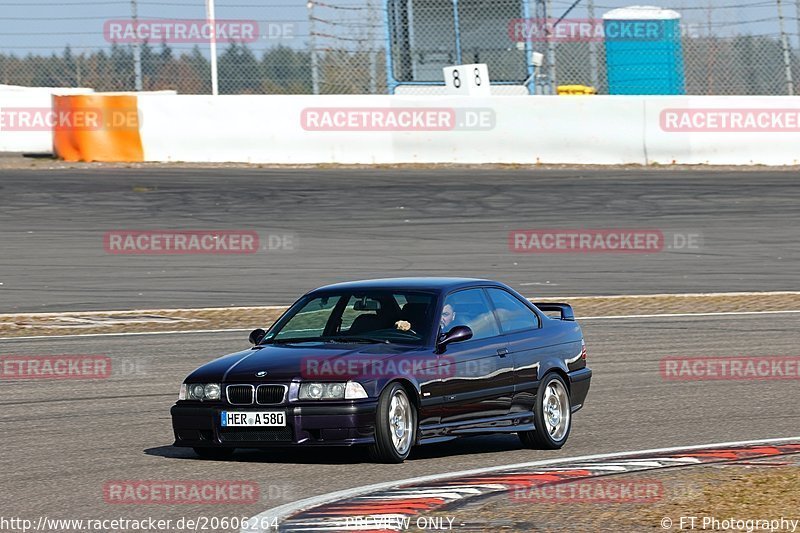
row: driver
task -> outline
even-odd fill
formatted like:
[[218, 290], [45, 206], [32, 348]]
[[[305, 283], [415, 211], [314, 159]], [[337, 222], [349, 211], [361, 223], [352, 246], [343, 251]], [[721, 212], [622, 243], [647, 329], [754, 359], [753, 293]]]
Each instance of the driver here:
[[456, 317], [456, 312], [451, 304], [445, 304], [442, 310], [440, 321], [440, 327], [442, 332], [446, 332], [449, 331], [451, 325], [454, 321]]

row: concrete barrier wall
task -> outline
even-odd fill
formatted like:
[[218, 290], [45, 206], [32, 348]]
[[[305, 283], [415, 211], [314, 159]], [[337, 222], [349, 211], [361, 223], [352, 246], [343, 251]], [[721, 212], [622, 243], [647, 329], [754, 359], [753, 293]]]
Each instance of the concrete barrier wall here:
[[[0, 152], [52, 153], [52, 134], [51, 129], [38, 125], [49, 118], [45, 116], [51, 108], [51, 99], [53, 94], [82, 94], [91, 93], [93, 89], [75, 88], [71, 89], [55, 88], [35, 88], [6, 85], [0, 85]], [[18, 124], [21, 118], [24, 123]]]
[[[794, 165], [800, 163], [800, 111], [792, 97], [615, 97], [611, 96], [559, 97], [506, 96], [502, 97], [394, 96], [212, 96], [141, 93], [136, 96], [138, 118], [135, 135], [101, 135], [109, 141], [102, 151], [76, 145], [99, 136], [85, 135], [86, 141], [70, 141], [60, 155], [69, 159], [107, 160], [105, 154], [116, 154], [112, 160], [123, 160], [292, 164], [334, 163], [353, 164], [442, 163], [469, 164], [494, 163], [519, 164], [639, 164]], [[129, 145], [114, 147], [113, 143], [141, 143], [138, 148]], [[98, 94], [101, 99], [115, 96]]]
[[[645, 157], [649, 164], [675, 164], [760, 165], [800, 165], [800, 106], [796, 97], [749, 96], [719, 96], [707, 97], [679, 96], [675, 97], [653, 97], [641, 98], [645, 107], [645, 119], [641, 140], [646, 152]], [[692, 131], [674, 131], [662, 122], [671, 119], [676, 121], [693, 119], [699, 125]], [[719, 127], [706, 127], [707, 131], [701, 131], [704, 123], [708, 125], [714, 124]], [[726, 121], [732, 124], [725, 128]]]
[[[58, 88], [0, 85], [0, 152], [18, 152], [42, 154], [54, 153], [54, 143], [57, 132], [47, 124], [61, 123], [60, 133], [77, 134], [93, 129], [77, 123], [89, 109], [85, 107], [76, 112], [74, 106], [86, 106], [76, 98], [72, 111], [59, 116], [55, 113], [54, 102], [58, 97], [65, 96], [76, 97], [93, 95], [95, 90], [88, 88]], [[175, 91], [156, 91], [148, 93], [133, 93], [129, 92], [109, 93], [97, 93], [103, 97], [130, 96], [141, 94], [177, 95]]]
[[[419, 163], [535, 163], [566, 162], [608, 164], [623, 163], [644, 163], [641, 141], [644, 106], [616, 99], [606, 99], [601, 107], [589, 99], [554, 97], [533, 98], [529, 96], [492, 98], [417, 96], [338, 96], [316, 97], [290, 96], [240, 96], [232, 97], [183, 96], [171, 99], [154, 96], [140, 96], [139, 103], [143, 123], [141, 132], [146, 161], [231, 161], [261, 163], [345, 163], [368, 164]], [[352, 112], [366, 108], [388, 119], [392, 113], [453, 111], [449, 116], [454, 129], [442, 129], [440, 123], [427, 121], [425, 126], [409, 131], [377, 131], [373, 128], [331, 128], [324, 131], [308, 131], [309, 113]], [[484, 121], [483, 125], [471, 126], [470, 121]]]
[[[791, 124], [792, 113], [796, 124], [800, 112], [793, 97], [533, 97], [529, 96], [490, 98], [427, 96], [181, 96], [143, 95], [139, 99], [145, 160], [152, 161], [226, 161], [285, 164], [302, 163], [342, 163], [383, 164], [403, 163], [614, 164], [643, 164], [792, 165], [800, 163], [800, 126]], [[311, 109], [337, 111], [372, 109], [390, 113], [405, 110], [453, 110], [453, 128], [444, 130], [384, 131], [343, 127], [311, 132], [303, 121]], [[786, 116], [786, 123], [773, 132], [766, 128], [717, 128], [712, 131], [672, 131], [662, 123], [666, 112], [685, 118], [720, 116], [737, 110], [755, 113], [777, 111]], [[468, 122], [476, 118], [491, 124], [473, 128]]]

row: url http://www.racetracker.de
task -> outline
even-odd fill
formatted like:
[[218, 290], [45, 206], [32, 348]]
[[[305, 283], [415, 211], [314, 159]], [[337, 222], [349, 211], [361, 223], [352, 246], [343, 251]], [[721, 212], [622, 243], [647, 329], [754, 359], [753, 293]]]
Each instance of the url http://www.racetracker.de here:
[[194, 532], [228, 530], [255, 531], [278, 530], [278, 517], [259, 516], [255, 517], [230, 517], [208, 516], [184, 517], [176, 519], [158, 519], [150, 517], [139, 519], [116, 518], [110, 519], [66, 519], [41, 516], [36, 519], [17, 517], [0, 517], [0, 532], [21, 532], [40, 531], [44, 532], [59, 531], [68, 531], [76, 533], [101, 531], [105, 533], [124, 532], [140, 532], [169, 531], [178, 532], [189, 531]]

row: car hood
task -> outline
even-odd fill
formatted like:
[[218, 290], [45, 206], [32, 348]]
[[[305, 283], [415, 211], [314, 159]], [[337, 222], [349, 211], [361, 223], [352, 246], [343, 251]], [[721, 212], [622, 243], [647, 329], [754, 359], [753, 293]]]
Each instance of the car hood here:
[[329, 344], [315, 344], [313, 345], [269, 345], [239, 352], [225, 356], [200, 367], [187, 378], [187, 382], [216, 382], [233, 383], [284, 382], [296, 379], [346, 380], [357, 376], [351, 370], [364, 368], [367, 362], [372, 370], [380, 367], [380, 362], [393, 357], [420, 351], [421, 347], [386, 344], [355, 345]]

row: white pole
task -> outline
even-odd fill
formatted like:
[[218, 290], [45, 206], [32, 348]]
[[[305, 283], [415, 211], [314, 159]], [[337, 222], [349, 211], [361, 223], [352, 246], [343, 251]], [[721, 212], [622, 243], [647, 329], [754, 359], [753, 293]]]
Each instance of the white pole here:
[[374, 5], [372, 0], [369, 0], [367, 4], [369, 12], [368, 20], [369, 28], [368, 52], [370, 72], [369, 89], [370, 94], [377, 94], [377, 49], [377, 38], [375, 29], [378, 25], [378, 21], [376, 16], [377, 12], [377, 6]]
[[547, 54], [547, 40], [549, 39], [548, 30], [548, 14], [545, 0], [535, 0], [535, 20], [537, 25], [537, 30], [541, 31], [545, 38], [544, 42], [540, 43], [536, 42], [533, 46], [536, 52], [541, 54], [542, 60], [541, 64], [535, 67], [535, 79], [536, 81], [535, 94], [540, 95], [548, 94], [550, 84], [548, 78], [549, 70], [546, 68], [549, 62], [549, 57]]
[[777, 0], [777, 6], [781, 39], [782, 44], [785, 68], [785, 73], [788, 95], [794, 95], [794, 85], [792, 73], [791, 56], [788, 39], [785, 29], [783, 12], [781, 0]]
[[314, 8], [314, 0], [309, 0], [307, 3], [309, 18], [310, 36], [309, 40], [312, 83], [312, 94], [317, 95], [319, 94], [319, 67], [316, 46], [317, 48]]
[[[600, 90], [599, 86], [598, 53], [596, 41], [592, 38], [589, 39], [589, 53], [590, 75], [591, 83], [594, 88], [599, 91]], [[594, 0], [588, 0], [588, 17], [590, 21], [590, 27], [593, 29], [597, 21], [595, 19], [595, 11]], [[602, 24], [602, 20], [598, 22]]]
[[797, 27], [798, 47], [799, 49], [800, 47], [800, 0], [796, 0], [795, 5], [795, 14]]
[[215, 16], [215, 11], [214, 0], [206, 0], [207, 23], [211, 25], [210, 40], [210, 61], [211, 71], [212, 93], [214, 96], [218, 95], [218, 80], [217, 57], [217, 50]]
[[[549, 94], [553, 95], [557, 95], [556, 62], [556, 54], [555, 41], [549, 33], [547, 37], [548, 41], [548, 52], [549, 74]], [[547, 0], [546, 10], [547, 12], [547, 17], [551, 17], [553, 12], [552, 7], [552, 0]]]
[[[137, 42], [133, 45], [134, 72], [135, 76], [135, 91], [142, 91], [143, 87], [142, 82], [141, 53], [141, 44]], [[137, 0], [131, 0], [131, 8], [132, 20], [134, 28], [137, 26], [138, 16]]]

